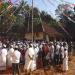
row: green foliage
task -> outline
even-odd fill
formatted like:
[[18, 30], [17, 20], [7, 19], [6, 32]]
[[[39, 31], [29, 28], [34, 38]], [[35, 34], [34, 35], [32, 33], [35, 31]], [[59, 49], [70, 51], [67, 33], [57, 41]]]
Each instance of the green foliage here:
[[[75, 12], [73, 8], [74, 7], [69, 6], [72, 4], [68, 5], [70, 4], [62, 4], [58, 5], [58, 8], [56, 10], [56, 14], [60, 17], [59, 21], [59, 23], [60, 21], [63, 26], [61, 27], [65, 27], [64, 28], [69, 34], [69, 36], [72, 36], [70, 37], [75, 38], [74, 31], [75, 33]], [[66, 5], [66, 9], [64, 8]], [[68, 7], [68, 8], [67, 9], [67, 7]]]
[[[5, 31], [9, 29], [10, 28], [10, 31], [13, 32], [18, 32], [22, 33], [20, 32], [24, 33], [26, 30], [27, 32], [28, 26], [29, 23], [29, 32], [32, 28], [32, 25], [31, 27], [32, 21], [32, 10], [31, 6], [28, 5], [27, 2], [20, 2], [22, 3], [18, 6], [14, 6], [11, 10], [10, 12], [10, 10], [6, 11], [7, 12], [3, 14], [1, 18], [0, 25], [0, 29], [2, 29], [2, 31]], [[51, 26], [57, 27], [58, 26], [58, 22], [57, 24], [56, 20], [53, 19], [48, 13], [44, 11], [40, 12], [35, 6], [33, 9], [33, 16], [34, 20], [33, 18], [33, 23], [35, 31], [37, 30], [37, 26], [38, 27], [42, 28], [40, 27], [42, 23], [43, 25], [43, 22], [46, 23]], [[0, 8], [2, 10], [7, 10], [7, 7], [11, 4], [9, 3], [3, 3], [5, 4], [1, 7]], [[9, 27], [12, 25], [13, 25], [11, 28]], [[13, 13], [11, 12], [16, 11]]]
[[49, 14], [46, 13], [48, 12], [42, 11], [41, 13], [41, 17], [42, 21], [50, 25], [50, 26], [57, 27], [58, 27], [58, 24], [56, 20], [52, 18]]

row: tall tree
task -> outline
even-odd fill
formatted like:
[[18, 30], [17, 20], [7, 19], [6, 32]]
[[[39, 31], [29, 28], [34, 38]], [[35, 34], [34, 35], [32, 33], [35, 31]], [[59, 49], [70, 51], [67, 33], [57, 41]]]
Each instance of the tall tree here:
[[74, 26], [75, 22], [75, 16], [74, 18], [75, 14], [73, 6], [72, 8], [70, 4], [61, 4], [61, 6], [60, 4], [56, 10], [56, 14], [58, 15], [59, 19], [59, 20], [63, 25], [63, 26], [70, 35], [72, 38], [72, 39], [75, 38], [74, 31], [75, 33], [75, 24]]

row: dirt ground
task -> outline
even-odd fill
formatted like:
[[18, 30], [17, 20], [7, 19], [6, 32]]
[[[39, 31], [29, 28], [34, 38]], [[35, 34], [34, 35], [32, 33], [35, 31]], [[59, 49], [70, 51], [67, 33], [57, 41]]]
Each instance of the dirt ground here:
[[[66, 73], [62, 72], [63, 71], [59, 68], [55, 68], [57, 69], [52, 68], [50, 69], [51, 68], [47, 69], [44, 70], [43, 68], [39, 69], [38, 69], [29, 75], [75, 75], [75, 56], [72, 56], [70, 61], [69, 62], [69, 69]], [[10, 68], [5, 71], [0, 71], [0, 75], [12, 75], [12, 69]], [[25, 75], [26, 74], [22, 71], [23, 67], [21, 70], [21, 75]]]

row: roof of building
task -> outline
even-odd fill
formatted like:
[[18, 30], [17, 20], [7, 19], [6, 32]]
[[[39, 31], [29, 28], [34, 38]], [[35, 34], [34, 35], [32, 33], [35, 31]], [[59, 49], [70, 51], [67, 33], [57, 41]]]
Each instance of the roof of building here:
[[61, 38], [62, 34], [56, 31], [56, 29], [48, 25], [43, 25], [42, 28], [43, 28], [43, 32], [45, 32], [46, 33], [52, 37], [59, 37], [60, 36]]
[[[62, 37], [62, 34], [55, 29], [55, 28], [51, 26], [46, 24], [41, 24], [43, 25], [39, 25], [35, 28], [34, 29], [33, 31], [36, 32], [43, 32], [47, 34], [51, 37]], [[28, 33], [30, 33], [32, 31], [30, 30]]]

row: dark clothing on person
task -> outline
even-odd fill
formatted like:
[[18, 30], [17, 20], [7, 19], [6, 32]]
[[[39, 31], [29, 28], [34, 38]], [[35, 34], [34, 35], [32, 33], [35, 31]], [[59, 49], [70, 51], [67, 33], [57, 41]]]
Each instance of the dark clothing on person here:
[[47, 67], [48, 65], [48, 59], [47, 61], [46, 57], [49, 51], [48, 45], [44, 45], [42, 48], [42, 57], [43, 67]]
[[19, 67], [19, 63], [12, 63], [12, 74], [15, 75], [16, 75], [17, 72], [18, 74], [19, 75], [20, 75]]

